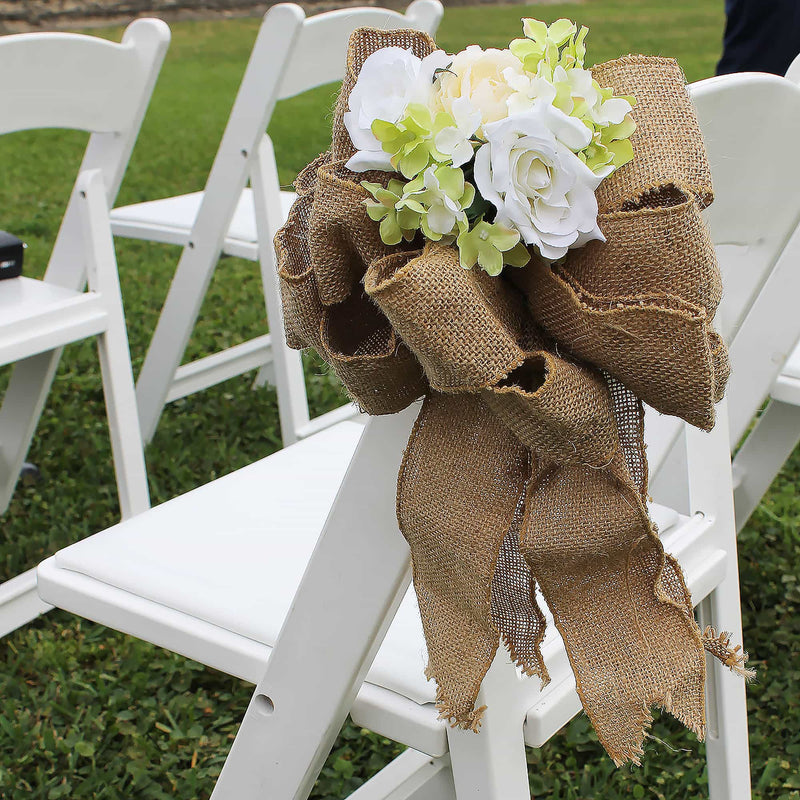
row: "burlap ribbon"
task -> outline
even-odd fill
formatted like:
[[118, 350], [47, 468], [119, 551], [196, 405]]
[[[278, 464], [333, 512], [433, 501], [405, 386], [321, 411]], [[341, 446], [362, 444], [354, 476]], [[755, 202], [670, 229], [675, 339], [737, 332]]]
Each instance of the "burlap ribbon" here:
[[[353, 399], [370, 414], [395, 413], [422, 396], [425, 400], [408, 445], [398, 481], [398, 520], [412, 552], [414, 578], [429, 654], [428, 676], [437, 681], [437, 707], [455, 725], [477, 729], [483, 709], [474, 707], [478, 690], [501, 639], [524, 672], [549, 680], [540, 651], [546, 620], [535, 599], [538, 586], [563, 637], [583, 705], [607, 751], [617, 763], [638, 760], [652, 705], [661, 706], [702, 737], [704, 730], [704, 647], [680, 567], [664, 550], [646, 509], [647, 478], [641, 398], [659, 410], [709, 430], [728, 375], [727, 351], [711, 325], [722, 292], [715, 254], [699, 212], [712, 198], [710, 174], [697, 121], [678, 64], [668, 59], [630, 56], [593, 68], [598, 83], [635, 96], [634, 160], [603, 183], [599, 190], [600, 226], [608, 242], [593, 242], [553, 266], [535, 257], [525, 269], [508, 268], [500, 278], [460, 267], [455, 247], [418, 241], [406, 248], [385, 246], [365, 212], [362, 179], [387, 183], [388, 173], [355, 174], [343, 165], [354, 150], [341, 120], [363, 59], [380, 47], [396, 45], [426, 56], [436, 45], [422, 32], [361, 29], [350, 40], [347, 75], [337, 103], [331, 150], [309, 165], [297, 179], [298, 198], [276, 240], [287, 340], [292, 348], [315, 347], [336, 371]], [[717, 655], [731, 662], [729, 650], [716, 644]]]

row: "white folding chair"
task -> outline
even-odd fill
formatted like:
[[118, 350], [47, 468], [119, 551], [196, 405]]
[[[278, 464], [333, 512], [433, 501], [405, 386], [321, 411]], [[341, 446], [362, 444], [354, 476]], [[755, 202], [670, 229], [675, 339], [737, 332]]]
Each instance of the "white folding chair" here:
[[[416, 409], [369, 420], [365, 429], [353, 421], [343, 421], [301, 442], [59, 552], [39, 566], [39, 593], [50, 603], [258, 684], [213, 796], [217, 800], [305, 798], [348, 710], [356, 723], [412, 747], [351, 796], [358, 800], [439, 798], [529, 800], [525, 746], [540, 747], [581, 709], [562, 642], [551, 622], [542, 650], [553, 681], [542, 691], [537, 679], [522, 678], [502, 650], [484, 681], [478, 704], [489, 704], [480, 734], [453, 730], [436, 717], [434, 687], [424, 679], [425, 646], [410, 577], [408, 551], [395, 519], [396, 475]], [[650, 507], [667, 549], [680, 559], [703, 624], [720, 623], [739, 640], [741, 624], [726, 400], [719, 405], [717, 427], [708, 435], [680, 423], [687, 454], [684, 480], [691, 500], [686, 515], [658, 504]], [[709, 669], [707, 749], [711, 795], [714, 800], [746, 800], [750, 793], [744, 682], [715, 665]], [[709, 138], [712, 165], [737, 147], [735, 128]], [[721, 97], [719, 109], [739, 98], [724, 91], [725, 81], [695, 88]], [[763, 283], [773, 264], [761, 261], [756, 281]], [[744, 306], [742, 327], [748, 323], [750, 308]]]
[[[800, 135], [800, 93], [796, 84], [777, 76], [758, 73], [740, 73], [700, 82], [690, 87], [709, 151], [717, 198], [707, 212], [726, 288], [721, 331], [730, 345], [732, 374], [729, 386], [731, 448], [747, 434], [733, 461], [737, 530], [742, 528], [800, 438], [800, 349], [787, 360], [800, 338], [800, 321], [795, 302], [800, 293], [800, 198], [796, 192], [800, 181], [800, 162], [788, 155]], [[678, 442], [680, 427], [675, 420], [650, 413], [648, 420], [648, 456], [651, 468], [651, 493], [658, 501], [682, 510], [688, 506], [684, 482], [679, 477], [685, 467], [685, 456]], [[769, 403], [751, 431], [751, 423], [767, 399]], [[763, 120], [770, 119], [770, 130], [763, 130]], [[719, 147], [718, 142], [729, 142], [730, 146]]]
[[214, 270], [221, 254], [260, 261], [268, 317], [272, 331], [282, 330], [272, 242], [275, 233], [284, 221], [295, 195], [280, 188], [272, 144], [265, 131], [277, 102], [344, 77], [346, 47], [351, 32], [362, 25], [388, 29], [412, 28], [434, 33], [443, 14], [440, 0], [415, 0], [404, 14], [380, 8], [351, 8], [329, 12], [306, 19], [304, 11], [294, 3], [274, 6], [265, 15], [204, 191], [116, 208], [111, 215], [115, 235], [184, 246], [181, 256], [136, 385], [141, 425], [146, 442], [152, 438], [165, 404], [258, 367], [260, 377], [276, 385], [283, 443], [288, 444], [356, 413], [352, 404], [310, 421], [300, 354], [287, 348], [282, 336], [266, 334], [185, 365], [180, 364]]
[[[159, 20], [139, 20], [126, 29], [121, 45], [90, 36], [41, 33], [0, 37], [0, 134], [43, 128], [72, 128], [90, 132], [90, 139], [43, 280], [21, 277], [0, 281], [0, 365], [16, 364], [0, 410], [0, 513], [6, 511], [65, 345], [92, 336], [97, 338], [122, 517], [136, 515], [150, 506], [126, 331], [108, 213], [119, 187], [169, 42], [169, 28]], [[35, 568], [0, 586], [0, 636], [45, 610], [35, 591]], [[88, 276], [89, 292], [84, 291]]]

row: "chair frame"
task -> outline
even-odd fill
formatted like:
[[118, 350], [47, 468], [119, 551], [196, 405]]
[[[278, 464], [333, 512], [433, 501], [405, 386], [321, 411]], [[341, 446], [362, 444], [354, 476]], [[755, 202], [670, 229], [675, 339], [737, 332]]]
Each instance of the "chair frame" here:
[[[152, 439], [165, 404], [258, 367], [257, 384], [267, 380], [276, 386], [283, 441], [286, 445], [357, 413], [351, 403], [310, 421], [300, 353], [288, 348], [282, 336], [266, 334], [188, 364], [180, 364], [218, 261], [225, 252], [259, 260], [268, 317], [273, 332], [283, 330], [272, 240], [283, 221], [277, 167], [271, 141], [265, 132], [277, 102], [343, 77], [344, 58], [333, 72], [296, 53], [295, 47], [303, 41], [303, 52], [313, 52], [332, 38], [345, 49], [348, 36], [355, 28], [366, 25], [387, 28], [410, 27], [434, 32], [442, 15], [442, 6], [433, 0], [414, 0], [405, 14], [378, 8], [355, 8], [329, 12], [307, 19], [302, 8], [289, 2], [272, 7], [265, 15], [205, 187], [195, 222], [184, 246], [136, 385], [141, 427], [146, 441]], [[226, 252], [226, 237], [238, 203], [249, 181], [252, 188], [256, 216], [257, 250]], [[119, 208], [111, 220], [115, 235], [158, 241], [180, 241], [173, 233], [166, 236], [140, 224], [125, 221]]]
[[[169, 28], [159, 20], [138, 20], [127, 28], [120, 44], [77, 34], [25, 34], [0, 38], [0, 62], [30, 63], [21, 56], [38, 47], [35, 73], [23, 76], [13, 70], [7, 86], [0, 89], [13, 112], [0, 125], [0, 133], [47, 127], [69, 127], [88, 131], [91, 135], [42, 282], [68, 291], [59, 315], [48, 321], [48, 326], [23, 334], [0, 327], [0, 363], [15, 365], [0, 411], [0, 514], [8, 507], [65, 345], [96, 335], [122, 517], [141, 513], [150, 503], [120, 287], [108, 213], [118, 190], [169, 43]], [[36, 590], [36, 568], [0, 584], [0, 635], [4, 635], [51, 607], [39, 600]], [[128, 104], [123, 93], [82, 103], [72, 100], [80, 83], [83, 57], [96, 66], [106, 64], [136, 81]], [[62, 73], [56, 81], [47, 71], [58, 64]]]

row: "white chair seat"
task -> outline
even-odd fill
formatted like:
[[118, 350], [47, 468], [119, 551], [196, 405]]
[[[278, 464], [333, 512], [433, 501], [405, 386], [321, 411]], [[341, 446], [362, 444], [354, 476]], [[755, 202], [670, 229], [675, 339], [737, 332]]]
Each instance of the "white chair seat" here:
[[23, 276], [4, 280], [0, 284], [0, 365], [6, 364], [74, 342], [101, 333], [106, 327], [107, 311], [100, 295], [90, 292], [79, 292]]
[[771, 392], [773, 398], [782, 402], [800, 406], [800, 346], [792, 352], [787, 361]]
[[[112, 229], [115, 235], [184, 246], [187, 243], [205, 193], [195, 192], [187, 194], [115, 208], [111, 213]], [[222, 250], [229, 255], [254, 260], [258, 259], [258, 244], [253, 196], [251, 188], [245, 188], [239, 200]], [[296, 197], [294, 192], [281, 191], [282, 222], [286, 219], [289, 210]]]
[[[151, 641], [255, 683], [261, 674], [363, 429], [360, 424], [347, 421], [62, 550], [39, 567], [39, 592], [49, 602]], [[368, 673], [367, 684], [386, 690], [378, 699], [363, 690], [352, 715], [359, 723], [385, 734], [386, 714], [375, 714], [375, 706], [391, 702], [390, 693], [418, 705], [424, 714], [414, 732], [399, 739], [432, 754], [445, 750], [444, 728], [433, 708], [436, 687], [425, 679], [426, 650], [415, 595], [410, 588]], [[538, 681], [532, 681], [533, 703], [540, 703], [545, 723], [556, 730], [569, 718], [562, 719], [563, 705], [539, 702], [554, 693], [574, 692], [571, 676], [556, 628], [550, 623], [543, 650], [553, 679], [545, 693], [538, 694]], [[690, 521], [670, 509], [654, 505], [650, 510], [668, 548], [683, 550]], [[706, 558], [701, 570], [687, 564], [688, 580], [705, 584], [697, 575], [715, 562]], [[547, 735], [531, 724], [529, 739]], [[428, 736], [420, 743], [420, 729]], [[550, 717], [558, 705], [557, 719]]]

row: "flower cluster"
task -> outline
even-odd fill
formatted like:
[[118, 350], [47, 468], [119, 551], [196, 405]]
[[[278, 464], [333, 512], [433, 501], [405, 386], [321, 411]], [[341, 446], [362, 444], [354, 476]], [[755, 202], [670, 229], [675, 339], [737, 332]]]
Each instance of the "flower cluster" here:
[[529, 18], [523, 21], [524, 38], [513, 40], [507, 50], [482, 49], [474, 44], [452, 56], [438, 49], [423, 59], [400, 47], [380, 48], [366, 59], [350, 96], [344, 122], [357, 153], [346, 164], [354, 172], [373, 170], [400, 173], [386, 184], [362, 182], [373, 199], [367, 201], [367, 212], [380, 226], [380, 235], [387, 245], [413, 240], [419, 230], [428, 240], [455, 242], [465, 269], [478, 265], [492, 276], [500, 273], [505, 265], [522, 266], [530, 259], [528, 248], [533, 246], [544, 259], [558, 260], [570, 249], [604, 237], [597, 226], [596, 188], [603, 179], [634, 157], [629, 138], [636, 127], [630, 115], [635, 100], [599, 86], [584, 66], [586, 29], [564, 18], [550, 25]]

